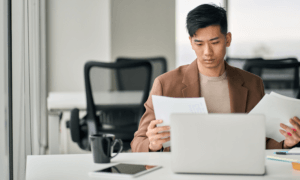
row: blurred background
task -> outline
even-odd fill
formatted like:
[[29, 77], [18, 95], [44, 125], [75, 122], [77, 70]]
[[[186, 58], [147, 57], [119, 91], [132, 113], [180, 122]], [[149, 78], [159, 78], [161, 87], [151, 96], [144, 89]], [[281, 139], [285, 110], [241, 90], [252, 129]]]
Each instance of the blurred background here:
[[144, 0], [91, 0], [87, 1], [79, 0], [52, 0], [46, 2], [46, 22], [47, 78], [48, 92], [75, 91], [84, 91], [84, 82], [82, 74], [84, 63], [88, 60], [97, 60], [107, 62], [113, 62], [119, 57], [141, 57], [164, 56], [167, 61], [169, 71], [179, 66], [191, 63], [196, 57], [190, 46], [185, 26], [186, 15], [192, 9], [202, 3], [213, 3], [226, 8], [228, 12], [229, 31], [232, 32], [232, 42], [231, 47], [227, 49], [227, 56], [243, 58], [260, 57], [268, 59], [292, 57], [299, 58], [300, 36], [298, 32], [300, 24], [297, 20], [300, 16], [298, 9], [300, 4], [297, 0], [281, 1], [274, 1], [270, 0], [245, 2], [234, 0], [225, 1], [221, 0], [210, 1], [202, 0], [167, 0], [163, 1], [155, 0], [148, 1]]
[[[226, 0], [99, 0], [18, 0], [12, 3], [12, 65], [13, 101], [14, 165], [14, 174], [17, 179], [23, 179], [25, 172], [26, 155], [33, 154], [64, 154], [91, 153], [87, 147], [80, 147], [79, 139], [83, 141], [78, 135], [71, 135], [71, 113], [74, 108], [78, 108], [78, 132], [87, 136], [87, 125], [81, 122], [87, 119], [87, 111], [86, 82], [84, 74], [84, 66], [89, 61], [113, 63], [120, 57], [136, 60], [150, 58], [162, 58], [166, 68], [161, 73], [172, 70], [182, 65], [188, 64], [195, 60], [196, 56], [190, 45], [189, 38], [186, 28], [186, 17], [188, 12], [197, 6], [204, 3], [214, 3], [227, 9], [228, 29], [232, 34], [232, 44], [227, 50], [226, 59], [228, 63], [242, 69], [246, 68], [245, 64], [249, 59], [270, 60], [286, 59], [294, 63], [300, 58], [300, 20], [300, 1], [294, 0], [285, 1], [275, 0], [256, 0], [248, 1]], [[269, 70], [271, 78], [264, 81], [266, 88], [273, 89], [283, 88], [289, 90], [286, 95], [297, 98], [299, 86], [299, 70], [282, 77], [276, 77], [277, 71]], [[8, 136], [8, 119], [5, 115], [8, 107], [6, 102], [1, 102], [1, 128], [6, 128], [0, 133], [7, 133], [3, 137]], [[0, 48], [1, 52], [1, 67], [6, 67], [5, 61], [8, 57], [4, 35]], [[1, 34], [5, 34], [7, 30], [7, 14], [2, 12]], [[0, 157], [7, 152], [8, 137], [7, 141], [0, 141]], [[1, 80], [0, 99], [7, 96], [5, 80]], [[113, 75], [109, 81], [99, 73], [96, 80], [102, 83], [116, 81]], [[1, 0], [1, 8], [5, 9], [8, 1]], [[256, 74], [264, 78], [263, 71], [259, 70]], [[0, 166], [7, 164], [8, 160], [0, 162]], [[281, 86], [275, 84], [284, 81], [285, 85]], [[118, 89], [118, 85], [114, 85], [110, 90]], [[0, 77], [8, 78], [7, 73]], [[296, 85], [293, 81], [297, 75]], [[123, 152], [131, 152], [129, 148]], [[151, 60], [153, 70], [155, 66]], [[152, 86], [153, 78], [149, 85]]]

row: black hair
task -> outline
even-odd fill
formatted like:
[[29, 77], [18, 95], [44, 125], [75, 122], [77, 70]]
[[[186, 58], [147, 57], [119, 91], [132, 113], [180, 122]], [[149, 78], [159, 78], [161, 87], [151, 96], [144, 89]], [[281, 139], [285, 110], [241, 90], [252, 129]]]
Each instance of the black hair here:
[[192, 37], [193, 37], [198, 29], [207, 27], [211, 25], [220, 25], [221, 32], [225, 35], [227, 34], [227, 18], [226, 11], [225, 9], [214, 4], [203, 4], [198, 6], [189, 12], [187, 16], [186, 23], [186, 27], [191, 38]]

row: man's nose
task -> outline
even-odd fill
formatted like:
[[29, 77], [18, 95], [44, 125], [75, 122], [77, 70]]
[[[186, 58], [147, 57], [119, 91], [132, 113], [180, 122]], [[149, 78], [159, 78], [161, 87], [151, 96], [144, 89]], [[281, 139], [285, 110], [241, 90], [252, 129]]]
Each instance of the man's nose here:
[[204, 56], [209, 57], [213, 55], [213, 51], [211, 46], [210, 45], [206, 45], [205, 48], [204, 52]]

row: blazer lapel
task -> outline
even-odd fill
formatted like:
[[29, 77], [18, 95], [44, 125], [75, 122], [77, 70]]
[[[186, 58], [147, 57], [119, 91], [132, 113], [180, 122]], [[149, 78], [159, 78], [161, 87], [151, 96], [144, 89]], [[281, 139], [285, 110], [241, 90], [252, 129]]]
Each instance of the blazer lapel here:
[[197, 65], [197, 60], [196, 60], [192, 62], [187, 68], [183, 78], [182, 83], [186, 85], [186, 87], [182, 89], [183, 98], [184, 97], [199, 97], [201, 96], [200, 91], [200, 86], [199, 73]]
[[[242, 113], [246, 112], [246, 108], [248, 92], [248, 89], [242, 86], [244, 83], [244, 81], [241, 75], [234, 68], [227, 64], [228, 63], [224, 61], [227, 75], [229, 92], [230, 100], [231, 112], [234, 113]], [[186, 87], [182, 89], [183, 98], [184, 97], [201, 97], [200, 88], [200, 84], [199, 73], [197, 65], [197, 60], [195, 60], [188, 66], [185, 73], [183, 78], [182, 83], [186, 85]]]
[[229, 91], [230, 100], [231, 112], [234, 113], [245, 113], [246, 111], [247, 98], [248, 94], [248, 89], [242, 86], [244, 83], [244, 81], [241, 75], [232, 67], [225, 62], [225, 66], [227, 75]]

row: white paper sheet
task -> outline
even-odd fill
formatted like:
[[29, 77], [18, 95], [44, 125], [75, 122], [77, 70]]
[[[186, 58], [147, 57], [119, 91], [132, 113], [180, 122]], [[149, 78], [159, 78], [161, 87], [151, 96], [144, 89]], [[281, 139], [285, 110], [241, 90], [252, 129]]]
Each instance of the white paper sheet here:
[[[289, 153], [300, 153], [300, 147], [296, 147], [292, 148], [292, 149], [287, 152]], [[300, 156], [299, 155], [299, 157], [300, 157]]]
[[294, 117], [295, 116], [300, 117], [300, 101], [292, 98], [287, 97], [271, 92], [271, 94], [270, 95], [266, 94], [261, 100], [252, 110], [249, 114], [264, 114], [266, 118], [266, 136], [275, 140], [279, 142], [285, 139], [285, 138], [279, 131], [280, 127], [280, 123], [283, 123], [288, 126], [293, 127], [289, 122], [289, 119]]
[[[203, 97], [195, 98], [175, 98], [162, 96], [152, 95], [153, 106], [154, 108], [155, 117], [158, 121], [158, 119], [164, 120], [162, 124], [158, 124], [157, 126], [170, 126], [170, 115], [173, 113], [203, 113], [208, 114], [208, 113], [205, 101]], [[163, 147], [167, 147], [170, 146], [170, 142], [168, 142], [163, 144]]]
[[295, 98], [290, 97], [279, 94], [272, 91], [270, 94], [271, 95], [276, 97], [281, 98], [288, 100], [299, 102], [300, 102], [300, 100]]

